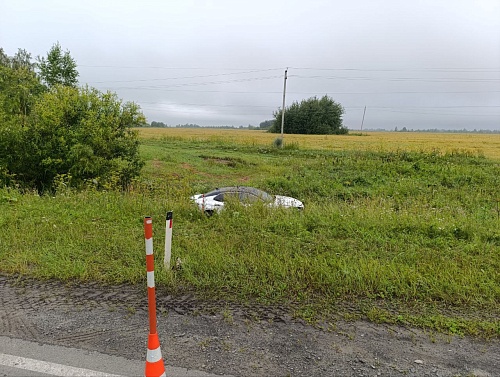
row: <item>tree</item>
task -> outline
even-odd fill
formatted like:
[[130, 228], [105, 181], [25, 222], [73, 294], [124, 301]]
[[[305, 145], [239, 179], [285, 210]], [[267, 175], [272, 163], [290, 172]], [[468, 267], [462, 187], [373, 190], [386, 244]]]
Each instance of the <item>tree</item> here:
[[44, 88], [35, 72], [35, 65], [31, 60], [31, 55], [25, 50], [21, 49], [12, 57], [7, 56], [0, 47], [0, 119], [1, 123], [13, 121], [24, 125], [26, 122], [26, 118], [30, 113], [37, 96], [43, 92]]
[[9, 57], [0, 47], [0, 182], [8, 183], [13, 175], [9, 171], [8, 167], [16, 163], [19, 157], [13, 152], [16, 146], [20, 145], [21, 135], [35, 101], [36, 96], [43, 91], [43, 87], [40, 82], [34, 71], [34, 66], [31, 62], [31, 55], [24, 50], [19, 49], [15, 56]]
[[[0, 185], [19, 185], [25, 188], [36, 188], [40, 192], [53, 189], [57, 181], [76, 187], [83, 187], [90, 182], [99, 188], [126, 187], [139, 173], [143, 165], [139, 155], [138, 134], [131, 128], [145, 125], [145, 117], [135, 103], [122, 103], [113, 92], [103, 93], [93, 88], [76, 88], [77, 78], [76, 64], [67, 51], [64, 55], [58, 42], [48, 54], [47, 59], [39, 58], [40, 75], [37, 75], [29, 53], [20, 49], [14, 57], [8, 57], [0, 47]], [[42, 85], [42, 79], [47, 86]]]
[[3, 48], [0, 47], [0, 66], [6, 66], [8, 65], [10, 60], [8, 56], [5, 53], [3, 49]]
[[267, 129], [271, 127], [273, 124], [274, 120], [267, 120], [265, 121], [264, 121], [259, 124], [259, 128], [263, 129]]
[[53, 189], [55, 181], [62, 177], [67, 184], [74, 187], [80, 187], [89, 182], [93, 182], [99, 187], [126, 187], [139, 173], [143, 165], [139, 155], [139, 145], [137, 133], [132, 127], [143, 125], [146, 119], [136, 104], [132, 103], [122, 104], [114, 93], [102, 93], [92, 88], [75, 88], [56, 85], [52, 90], [41, 95], [35, 105], [26, 127], [16, 133], [14, 140], [10, 145], [11, 150], [0, 150], [0, 162], [9, 177], [26, 187], [35, 187], [41, 192]]
[[[326, 95], [319, 99], [316, 97], [312, 97], [299, 103], [295, 102], [289, 107], [285, 109], [284, 126], [284, 132], [290, 134], [348, 134], [348, 129], [342, 125], [342, 117], [344, 110], [342, 106]], [[282, 109], [274, 112], [274, 122], [268, 132], [281, 133]]]
[[152, 121], [150, 126], [153, 127], [164, 128], [168, 127], [168, 125], [162, 122]]
[[76, 87], [78, 83], [78, 76], [79, 74], [76, 68], [77, 66], [75, 61], [70, 55], [69, 51], [63, 52], [58, 41], [49, 51], [46, 58], [42, 57], [38, 57], [38, 63], [39, 73], [42, 80], [49, 88], [59, 84], [66, 86]]

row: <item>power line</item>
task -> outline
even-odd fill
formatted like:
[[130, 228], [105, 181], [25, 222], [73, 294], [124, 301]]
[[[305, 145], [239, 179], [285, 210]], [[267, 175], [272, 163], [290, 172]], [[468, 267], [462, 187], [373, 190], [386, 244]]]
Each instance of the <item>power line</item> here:
[[154, 69], [177, 70], [199, 70], [232, 71], [247, 71], [251, 70], [262, 71], [277, 70], [281, 70], [284, 68], [255, 68], [257, 67], [249, 68], [250, 67], [242, 68], [225, 68], [221, 67], [219, 68], [199, 67], [179, 67], [157, 66], [131, 66], [109, 65], [92, 65], [78, 64], [78, 67], [93, 68], [126, 69]]
[[489, 114], [479, 113], [481, 114], [473, 113], [475, 114], [469, 113], [453, 113], [431, 112], [427, 112], [406, 110], [388, 109], [377, 109], [379, 110], [388, 112], [399, 113], [417, 114], [420, 115], [441, 115], [458, 117], [464, 116], [485, 117], [491, 117], [500, 118], [500, 114]]
[[312, 76], [290, 75], [292, 77], [303, 79], [316, 79], [339, 80], [357, 80], [380, 81], [413, 81], [436, 82], [446, 82], [450, 83], [457, 82], [481, 82], [481, 83], [493, 81], [500, 81], [500, 78], [433, 78], [411, 77], [379, 78], [381, 77], [357, 77], [335, 76]]
[[110, 83], [133, 82], [138, 82], [157, 81], [178, 80], [182, 79], [203, 78], [223, 76], [243, 74], [256, 73], [275, 70], [276, 69], [268, 69], [266, 70], [258, 70], [238, 72], [226, 73], [215, 74], [205, 75], [199, 75], [179, 77], [159, 78], [146, 79], [128, 80], [121, 80], [101, 81], [89, 82], [92, 83]]
[[[172, 105], [187, 106], [192, 106], [213, 107], [243, 107], [248, 108], [246, 107], [257, 108], [275, 108], [275, 107], [267, 105], [238, 105], [220, 104], [222, 105], [214, 104], [208, 104], [186, 103], [175, 103]], [[160, 104], [165, 105], [165, 103], [163, 102], [147, 102], [139, 101], [136, 103], [143, 104]], [[172, 104], [168, 104], [166, 105], [170, 105]]]
[[372, 72], [472, 72], [483, 73], [500, 72], [500, 69], [497, 67], [487, 67], [451, 68], [419, 68], [397, 69], [374, 69], [352, 68], [323, 68], [301, 67], [291, 67], [291, 69], [298, 70], [307, 70], [330, 71], [339, 71]]
[[186, 86], [195, 86], [214, 85], [232, 83], [236, 83], [254, 81], [270, 80], [271, 79], [281, 78], [281, 76], [266, 76], [268, 77], [246, 78], [232, 80], [220, 81], [207, 82], [189, 83], [170, 85], [160, 85], [156, 86], [152, 85], [148, 86], [124, 87], [116, 87], [112, 89], [114, 90], [125, 89], [130, 90], [141, 89], [145, 89], [147, 90], [151, 89], [174, 88]]
[[[316, 75], [312, 76], [294, 75], [289, 75], [289, 77], [293, 77], [301, 79], [315, 79], [338, 80], [364, 80], [373, 81], [377, 80], [382, 81], [415, 81], [438, 82], [482, 82], [480, 83], [495, 81], [500, 81], [500, 78], [480, 78], [436, 77], [431, 78], [423, 77], [366, 77], [338, 76], [330, 76]], [[115, 83], [151, 82], [187, 79], [216, 77], [244, 74], [264, 72], [262, 69], [258, 71], [247, 71], [235, 73], [226, 73], [203, 75], [182, 76], [178, 77], [159, 78], [124, 80], [92, 81], [88, 83], [94, 84]], [[272, 71], [272, 69], [264, 71]]]

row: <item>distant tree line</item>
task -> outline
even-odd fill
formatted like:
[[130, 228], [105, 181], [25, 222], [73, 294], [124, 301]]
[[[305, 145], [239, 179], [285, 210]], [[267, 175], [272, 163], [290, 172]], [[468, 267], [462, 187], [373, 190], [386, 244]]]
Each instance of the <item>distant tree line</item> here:
[[[500, 130], [478, 130], [476, 129], [472, 130], [468, 130], [464, 128], [462, 129], [436, 129], [438, 128], [430, 129], [408, 129], [404, 126], [402, 129], [398, 129], [398, 127], [395, 127], [394, 132], [409, 132], [432, 133], [467, 133], [490, 134], [499, 134]], [[384, 129], [380, 129], [378, 130], [366, 130], [369, 131], [388, 131]]]
[[259, 124], [259, 128], [263, 129], [267, 129], [271, 128], [274, 122], [274, 120], [267, 120], [265, 121], [264, 121]]
[[148, 125], [151, 127], [160, 128], [164, 128], [169, 127], [168, 125], [162, 122], [153, 121]]
[[153, 121], [149, 124], [150, 127], [163, 128], [200, 128], [223, 129], [246, 129], [244, 128], [252, 129], [258, 129], [258, 128], [251, 125], [246, 126], [248, 127], [242, 126], [223, 125], [219, 126], [201, 126], [197, 124], [192, 124], [188, 123], [184, 124], [179, 124], [174, 126], [170, 126], [165, 123], [161, 122]]

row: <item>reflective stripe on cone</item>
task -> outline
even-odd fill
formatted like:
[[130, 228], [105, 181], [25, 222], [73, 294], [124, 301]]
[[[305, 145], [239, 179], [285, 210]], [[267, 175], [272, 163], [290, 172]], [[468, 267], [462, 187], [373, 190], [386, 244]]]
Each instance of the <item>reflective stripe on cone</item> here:
[[157, 333], [153, 334], [149, 334], [148, 339], [148, 347], [146, 359], [145, 374], [146, 377], [158, 377], [165, 376], [165, 371], [164, 362], [162, 358], [160, 345], [158, 335]]

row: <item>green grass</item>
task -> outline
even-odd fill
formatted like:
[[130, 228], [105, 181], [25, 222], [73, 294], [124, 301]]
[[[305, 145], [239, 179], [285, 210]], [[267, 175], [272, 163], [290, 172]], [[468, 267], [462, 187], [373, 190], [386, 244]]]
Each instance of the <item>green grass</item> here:
[[[142, 220], [145, 215], [153, 215], [158, 287], [176, 292], [195, 291], [204, 297], [288, 305], [304, 318], [313, 320], [341, 313], [349, 315], [347, 308], [353, 308], [364, 317], [379, 322], [408, 324], [458, 334], [500, 337], [500, 211], [499, 207], [500, 167], [498, 162], [466, 153], [368, 152], [337, 152], [241, 145], [215, 139], [208, 141], [166, 139], [144, 140], [140, 151], [147, 162], [142, 176], [127, 193], [61, 190], [53, 196], [19, 192], [14, 189], [0, 189], [0, 272], [63, 280], [100, 281], [104, 283], [141, 283], [146, 279]], [[188, 200], [190, 195], [217, 187], [237, 184], [257, 186], [272, 193], [294, 196], [306, 203], [304, 211], [235, 206], [209, 218], [200, 213]], [[168, 272], [161, 269], [164, 231], [164, 217], [167, 210], [174, 210], [173, 260], [182, 259], [182, 269]]]

